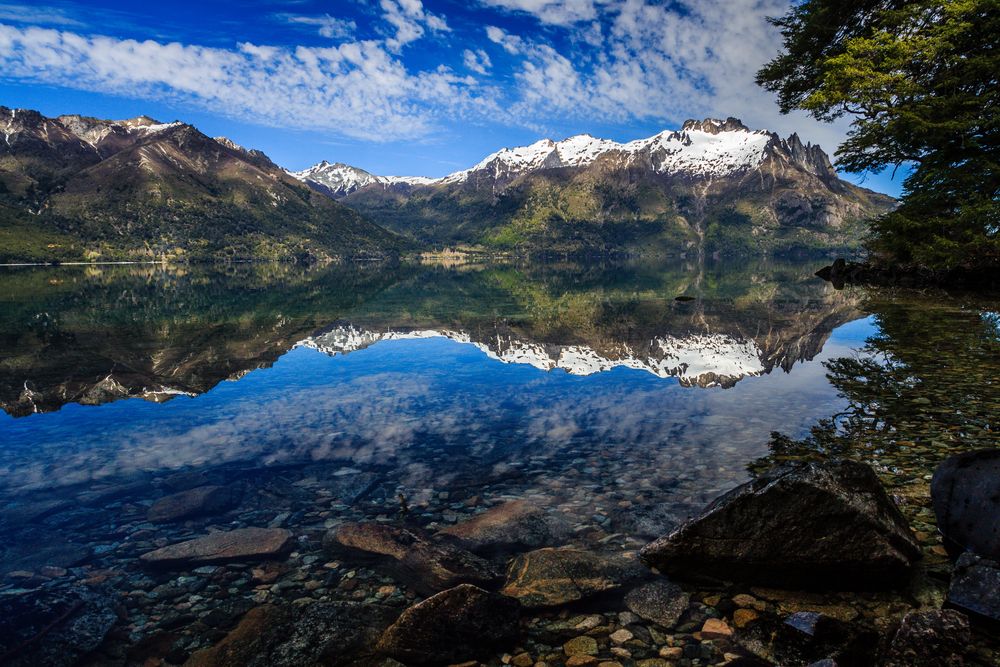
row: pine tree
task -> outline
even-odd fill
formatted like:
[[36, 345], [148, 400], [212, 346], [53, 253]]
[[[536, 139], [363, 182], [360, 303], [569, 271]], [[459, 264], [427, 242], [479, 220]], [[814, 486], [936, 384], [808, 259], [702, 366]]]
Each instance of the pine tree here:
[[1000, 269], [1000, 47], [1000, 0], [963, 0], [907, 3], [897, 0], [807, 0], [773, 21], [784, 37], [784, 51], [758, 72], [757, 83], [776, 93], [782, 112], [803, 108], [821, 121], [852, 116], [851, 130], [836, 154], [838, 166], [853, 172], [911, 166], [899, 208], [874, 222], [870, 244], [874, 261], [885, 265], [952, 270]]

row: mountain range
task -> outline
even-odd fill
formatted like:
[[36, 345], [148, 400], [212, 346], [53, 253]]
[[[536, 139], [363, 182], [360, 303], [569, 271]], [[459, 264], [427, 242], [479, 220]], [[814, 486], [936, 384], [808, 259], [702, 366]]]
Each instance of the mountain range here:
[[784, 140], [772, 132], [749, 129], [736, 118], [686, 121], [680, 129], [623, 144], [582, 134], [557, 142], [546, 139], [525, 147], [505, 148], [488, 156], [473, 167], [439, 178], [379, 176], [345, 164], [324, 162], [292, 175], [391, 230], [431, 245], [476, 244], [502, 250], [557, 251], [615, 250], [733, 254], [793, 250], [845, 250], [857, 245], [867, 219], [894, 207], [893, 199], [841, 180], [821, 147], [803, 143], [795, 133]]
[[841, 180], [821, 148], [762, 130], [750, 130], [737, 119], [688, 121], [679, 129], [623, 144], [586, 135], [498, 150], [470, 168], [440, 178], [379, 176], [346, 164], [323, 162], [301, 172], [287, 172], [259, 151], [247, 149], [224, 137], [212, 138], [183, 122], [161, 123], [145, 116], [116, 122], [69, 114], [50, 119], [35, 111], [0, 108], [0, 261], [147, 259], [330, 259], [344, 257], [384, 257], [424, 247], [473, 246], [492, 251], [535, 253], [637, 253], [717, 255], [776, 253], [792, 250], [844, 250], [857, 246], [866, 219], [892, 208], [895, 200]]
[[190, 125], [178, 122], [160, 123], [147, 117], [113, 121], [70, 115], [47, 119], [36, 111], [0, 108], [0, 260], [178, 259], [332, 257], [345, 254], [382, 256], [408, 246], [404, 240], [374, 224], [352, 210], [301, 184], [259, 151], [248, 150], [225, 138], [211, 139]]

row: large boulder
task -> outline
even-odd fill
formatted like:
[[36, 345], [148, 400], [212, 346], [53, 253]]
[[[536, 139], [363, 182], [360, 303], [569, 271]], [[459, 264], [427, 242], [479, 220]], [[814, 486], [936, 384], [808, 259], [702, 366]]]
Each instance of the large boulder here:
[[147, 518], [150, 522], [159, 523], [169, 522], [187, 518], [221, 513], [233, 508], [239, 503], [242, 493], [239, 488], [218, 486], [202, 486], [169, 495], [159, 499], [147, 510]]
[[230, 531], [212, 533], [208, 535], [168, 546], [143, 554], [140, 558], [146, 564], [157, 566], [182, 566], [272, 557], [283, 555], [291, 545], [293, 535], [289, 530], [274, 528], [244, 528]]
[[889, 588], [901, 585], [909, 578], [913, 563], [920, 555], [919, 546], [903, 516], [888, 496], [871, 468], [849, 460], [778, 467], [716, 499], [702, 514], [690, 520], [671, 533], [646, 546], [640, 554], [643, 562], [663, 573], [683, 579], [710, 579], [735, 581], [790, 588], [854, 590]]
[[969, 614], [976, 618], [1000, 624], [1000, 562], [983, 559], [971, 553], [966, 553], [961, 556], [956, 563], [947, 597], [948, 604]]
[[940, 464], [933, 475], [931, 486], [932, 501], [939, 529], [944, 538], [946, 548], [955, 556], [968, 549], [987, 558], [1000, 559], [1000, 448], [970, 452], [950, 457]]
[[398, 609], [378, 604], [336, 601], [312, 603], [303, 609], [292, 606], [263, 605], [247, 612], [236, 627], [214, 646], [192, 653], [185, 667], [297, 667], [301, 665], [355, 665], [370, 654], [381, 633], [397, 617]]
[[567, 521], [561, 517], [548, 512], [523, 500], [515, 500], [502, 503], [453, 526], [441, 530], [439, 534], [457, 539], [465, 548], [480, 554], [506, 553], [534, 549], [547, 546], [557, 546], [565, 542], [571, 530]]
[[41, 590], [18, 594], [6, 594], [0, 598], [0, 663], [9, 667], [32, 667], [40, 665], [55, 667], [67, 667], [77, 664], [81, 658], [98, 647], [117, 620], [114, 600], [100, 589], [81, 588], [56, 591]]
[[377, 646], [378, 651], [406, 664], [445, 664], [484, 656], [515, 641], [519, 633], [520, 606], [516, 600], [468, 584], [464, 584], [441, 592], [407, 609], [383, 634]]
[[925, 667], [961, 667], [972, 640], [968, 619], [962, 614], [953, 610], [910, 611], [903, 619], [889, 646], [882, 667], [910, 667], [914, 665]]
[[592, 552], [573, 548], [545, 548], [519, 555], [512, 560], [508, 568], [507, 580], [502, 590], [504, 594], [517, 599], [527, 608], [554, 607], [593, 597], [601, 593], [617, 589], [625, 584], [642, 578], [644, 573], [635, 559], [624, 556], [605, 557]]
[[350, 552], [357, 556], [379, 557], [378, 561], [390, 569], [392, 573], [424, 595], [430, 595], [462, 583], [467, 583], [488, 586], [499, 580], [500, 575], [489, 562], [455, 545], [436, 542], [414, 530], [392, 525], [373, 523], [346, 523], [332, 530], [324, 538], [324, 546], [330, 550]]

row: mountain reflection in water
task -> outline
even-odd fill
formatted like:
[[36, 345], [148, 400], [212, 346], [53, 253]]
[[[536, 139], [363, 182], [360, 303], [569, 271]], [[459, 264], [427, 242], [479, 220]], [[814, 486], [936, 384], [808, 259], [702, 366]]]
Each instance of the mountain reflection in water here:
[[378, 471], [390, 504], [398, 490], [418, 502], [449, 486], [474, 483], [486, 491], [519, 497], [532, 494], [579, 519], [600, 513], [602, 493], [587, 501], [568, 493], [567, 480], [614, 489], [657, 489], [648, 512], [622, 513], [618, 530], [651, 536], [746, 477], [746, 463], [763, 454], [773, 429], [798, 434], [842, 405], [816, 362], [796, 364], [850, 351], [842, 342], [827, 342], [834, 328], [861, 316], [851, 297], [810, 276], [808, 265], [680, 266], [657, 270], [638, 264], [592, 268], [558, 265], [466, 268], [350, 266], [305, 269], [277, 265], [200, 268], [34, 269], [6, 273], [0, 400], [8, 415], [0, 418], [7, 449], [0, 473], [0, 493], [23, 504], [58, 487], [68, 494], [93, 492], [94, 485], [152, 481], [172, 471], [333, 465], [335, 470]]

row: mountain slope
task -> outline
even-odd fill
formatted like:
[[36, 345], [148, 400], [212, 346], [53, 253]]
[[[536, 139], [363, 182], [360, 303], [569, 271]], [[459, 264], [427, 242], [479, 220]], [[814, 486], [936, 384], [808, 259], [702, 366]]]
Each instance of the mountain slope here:
[[402, 240], [289, 176], [259, 151], [249, 151], [224, 138], [214, 140], [186, 123], [163, 124], [144, 117], [119, 122], [74, 116], [47, 118], [33, 111], [0, 109], [0, 260], [24, 260], [118, 258], [149, 259], [166, 257], [203, 258], [247, 258], [326, 257], [391, 253], [406, 245]]
[[768, 131], [751, 131], [737, 119], [687, 121], [680, 130], [622, 144], [581, 134], [557, 143], [546, 139], [525, 147], [499, 150], [469, 169], [426, 182], [383, 179], [364, 172], [365, 178], [346, 179], [346, 164], [337, 170], [311, 169], [294, 175], [391, 229], [433, 244], [476, 243], [503, 249], [574, 251], [613, 251], [702, 252], [725, 254], [791, 250], [842, 250], [858, 244], [864, 220], [892, 208], [893, 199], [840, 180], [822, 148], [802, 143], [795, 134], [785, 140]]

